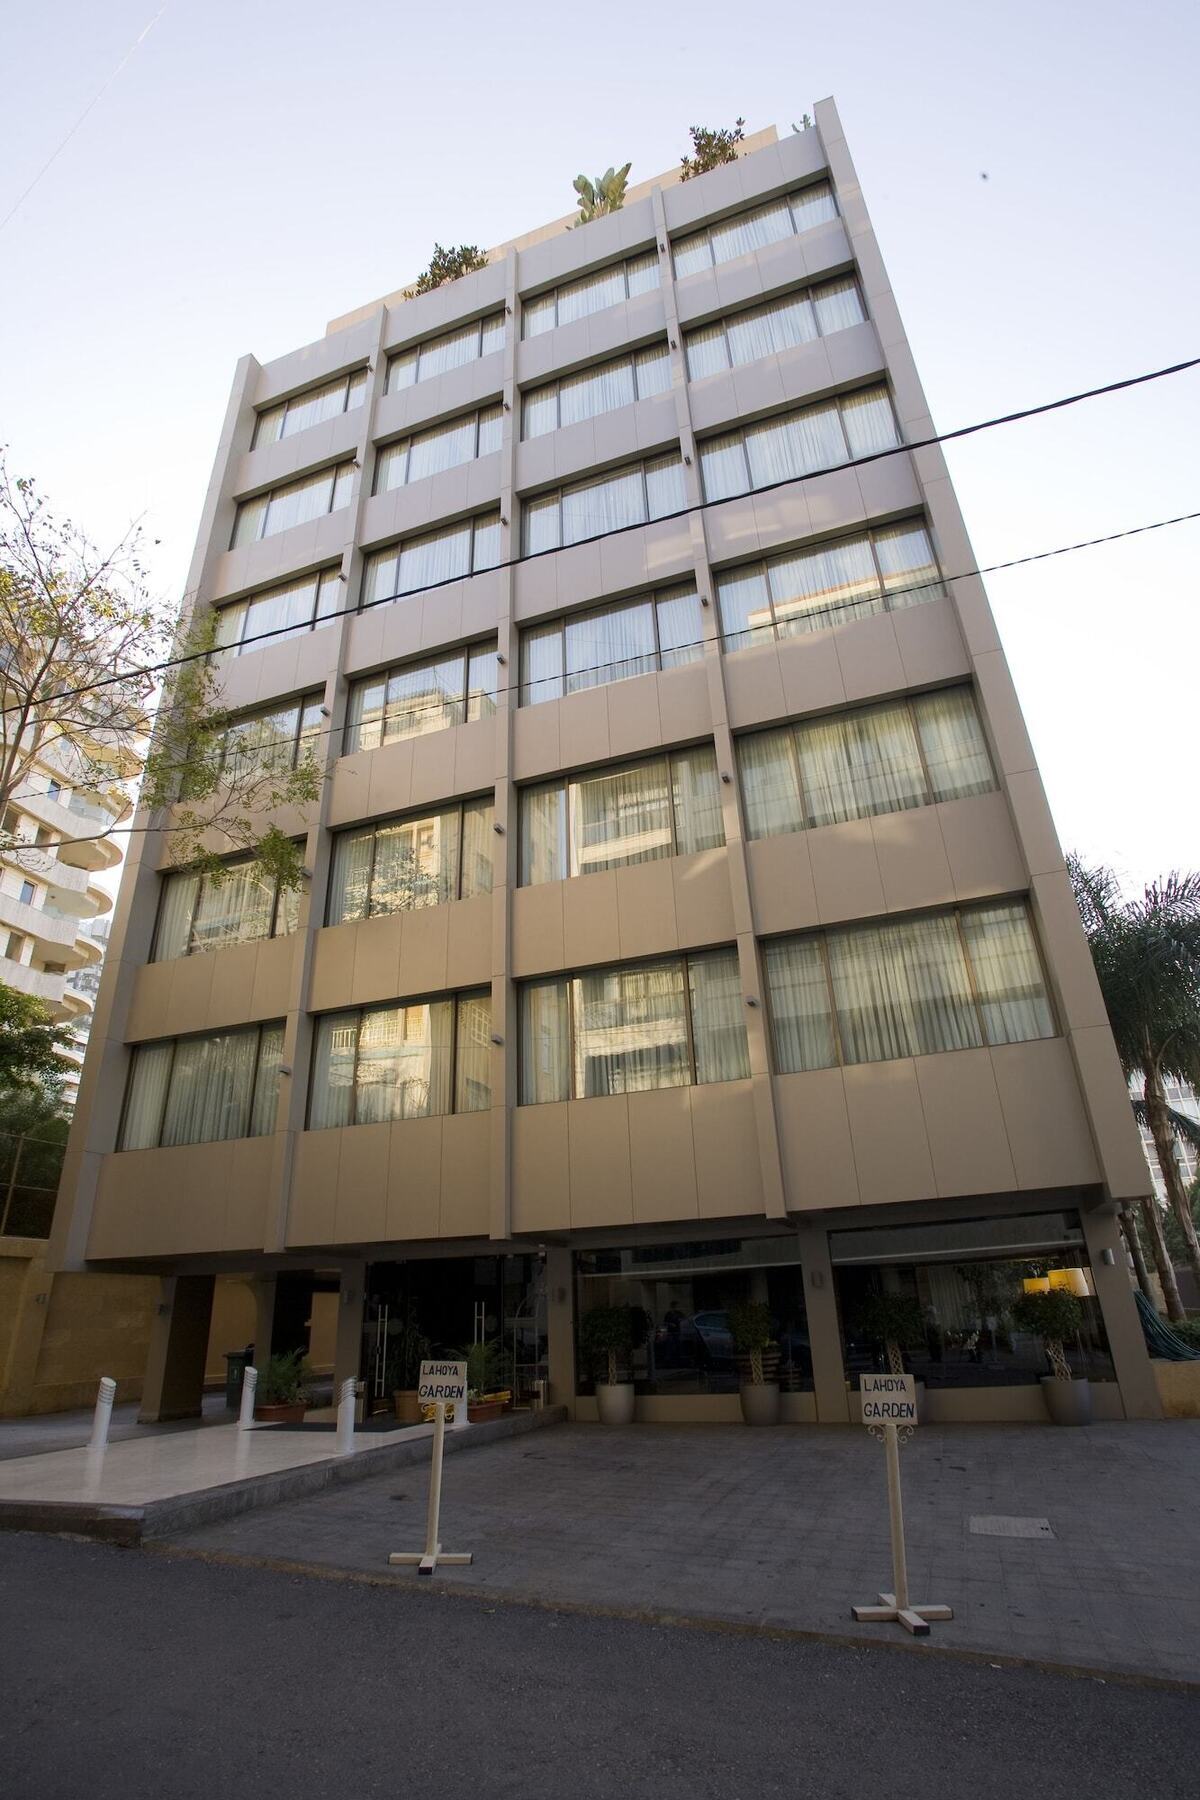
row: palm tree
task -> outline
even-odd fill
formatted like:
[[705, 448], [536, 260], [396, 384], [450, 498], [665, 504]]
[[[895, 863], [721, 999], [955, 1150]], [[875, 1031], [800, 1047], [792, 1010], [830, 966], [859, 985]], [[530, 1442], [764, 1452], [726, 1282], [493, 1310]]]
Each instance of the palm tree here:
[[[1194, 1122], [1168, 1105], [1163, 1084], [1174, 1077], [1195, 1086], [1200, 1082], [1200, 874], [1172, 874], [1147, 886], [1141, 898], [1124, 902], [1113, 871], [1103, 866], [1088, 867], [1071, 855], [1068, 868], [1123, 1068], [1140, 1082], [1142, 1093], [1133, 1108], [1150, 1130], [1170, 1207], [1180, 1228], [1189, 1264], [1200, 1283], [1200, 1241], [1175, 1154], [1176, 1138], [1200, 1139]], [[1170, 1318], [1185, 1319], [1156, 1199], [1142, 1201], [1142, 1211]]]

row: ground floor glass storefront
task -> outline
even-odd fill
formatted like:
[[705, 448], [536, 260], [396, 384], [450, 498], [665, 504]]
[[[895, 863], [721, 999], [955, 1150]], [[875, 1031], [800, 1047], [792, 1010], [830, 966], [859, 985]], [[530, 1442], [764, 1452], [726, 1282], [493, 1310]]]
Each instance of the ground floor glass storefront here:
[[368, 1412], [387, 1412], [395, 1390], [401, 1387], [405, 1345], [411, 1332], [427, 1343], [426, 1355], [465, 1357], [472, 1344], [485, 1343], [494, 1348], [493, 1369], [500, 1384], [521, 1404], [532, 1398], [548, 1375], [545, 1303], [545, 1263], [539, 1254], [519, 1254], [416, 1259], [373, 1263], [368, 1270], [364, 1314], [362, 1368]]

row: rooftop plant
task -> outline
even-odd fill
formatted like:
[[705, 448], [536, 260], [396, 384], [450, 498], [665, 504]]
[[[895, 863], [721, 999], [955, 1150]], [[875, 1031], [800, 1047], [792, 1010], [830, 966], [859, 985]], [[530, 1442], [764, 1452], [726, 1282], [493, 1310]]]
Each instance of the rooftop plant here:
[[592, 180], [582, 174], [576, 176], [573, 185], [578, 196], [580, 216], [575, 222], [576, 227], [589, 223], [595, 219], [620, 210], [624, 204], [631, 163], [628, 162], [619, 169], [609, 168], [605, 174]]
[[692, 125], [689, 129], [694, 152], [692, 156], [684, 155], [681, 160], [681, 181], [685, 181], [719, 166], [736, 161], [738, 154], [737, 146], [744, 140], [744, 118], [738, 117], [733, 128], [710, 128]]
[[444, 247], [436, 242], [429, 266], [420, 274], [412, 287], [405, 291], [405, 299], [435, 290], [446, 282], [457, 280], [487, 266], [488, 256], [475, 245], [462, 244], [456, 247]]

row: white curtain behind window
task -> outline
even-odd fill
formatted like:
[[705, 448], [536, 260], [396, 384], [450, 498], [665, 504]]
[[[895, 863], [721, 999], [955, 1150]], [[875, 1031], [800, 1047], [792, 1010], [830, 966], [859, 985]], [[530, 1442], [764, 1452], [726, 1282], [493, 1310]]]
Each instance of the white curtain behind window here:
[[494, 804], [492, 796], [464, 803], [462, 819], [462, 845], [460, 859], [460, 896], [464, 899], [491, 893], [493, 884], [492, 831]]
[[335, 836], [333, 847], [328, 918], [330, 925], [365, 918], [368, 912], [370, 877], [375, 831], [367, 829], [361, 831], [340, 833]]
[[179, 873], [164, 878], [152, 961], [166, 961], [188, 954], [191, 924], [200, 886], [200, 878], [197, 874]]
[[476, 453], [477, 418], [473, 414], [414, 436], [410, 444], [406, 481], [411, 483], [447, 470], [473, 459]]
[[571, 875], [576, 875], [663, 858], [672, 854], [672, 831], [666, 758], [628, 768], [602, 771], [569, 783], [569, 809], [571, 840]]
[[878, 387], [841, 397], [841, 413], [852, 458], [896, 447], [900, 440], [892, 407], [886, 388]]
[[867, 538], [850, 539], [793, 556], [778, 558], [769, 565], [769, 578], [776, 620], [783, 635], [798, 635], [883, 610], [878, 578]]
[[653, 670], [656, 665], [652, 604], [648, 601], [609, 609], [566, 622], [566, 644], [567, 692], [572, 693]]
[[675, 277], [681, 279], [712, 267], [713, 257], [707, 230], [677, 239], [673, 246]]
[[254, 862], [232, 866], [220, 883], [209, 876], [203, 879], [193, 921], [193, 946], [195, 950], [213, 949], [266, 937], [270, 933], [274, 899], [274, 884]]
[[626, 358], [562, 379], [559, 384], [559, 423], [564, 427], [631, 404], [636, 397], [632, 359]]
[[520, 1093], [522, 1104], [562, 1101], [570, 1098], [570, 1046], [568, 982], [564, 978], [525, 984], [521, 991]]
[[253, 1102], [248, 1127], [248, 1136], [269, 1135], [275, 1131], [279, 1094], [279, 1078], [283, 1047], [283, 1025], [269, 1025], [261, 1028]]
[[640, 467], [618, 471], [609, 476], [561, 492], [562, 542], [567, 545], [646, 521], [646, 506], [643, 474]]
[[805, 823], [798, 786], [795, 754], [791, 727], [767, 732], [758, 732], [736, 739], [736, 746], [748, 838], [752, 840], [802, 829]]
[[722, 636], [727, 651], [745, 648], [753, 644], [774, 641], [775, 633], [771, 603], [765, 573], [760, 566], [718, 579], [717, 587]]
[[747, 1079], [750, 1072], [742, 990], [736, 949], [730, 948], [688, 957], [688, 969], [697, 1083]]
[[700, 328], [689, 333], [686, 339], [686, 355], [689, 380], [696, 381], [730, 368], [730, 358], [724, 326], [720, 321]]
[[377, 748], [382, 740], [383, 722], [386, 709], [387, 681], [383, 676], [354, 684], [351, 690], [345, 749], [347, 755], [361, 750]]
[[801, 295], [778, 301], [729, 318], [726, 322], [731, 359], [735, 365], [743, 365], [815, 339], [818, 331], [808, 297]]
[[532, 885], [565, 879], [569, 874], [566, 788], [560, 782], [526, 789], [521, 793], [520, 816], [520, 885]]
[[487, 1110], [491, 1103], [490, 1064], [491, 992], [482, 991], [478, 993], [462, 994], [457, 999], [457, 1020], [454, 1110], [459, 1113]]
[[388, 678], [386, 726], [383, 741], [388, 742], [425, 734], [463, 723], [465, 664], [462, 652], [441, 659], [396, 670]]
[[796, 232], [808, 230], [818, 224], [831, 221], [838, 216], [831, 188], [827, 182], [821, 181], [789, 196]]
[[644, 466], [649, 519], [654, 520], [679, 511], [686, 505], [682, 459], [677, 451], [666, 456], [648, 461]]
[[524, 549], [526, 554], [533, 555], [557, 548], [562, 543], [561, 500], [558, 491], [523, 502]]
[[782, 1073], [794, 1073], [834, 1066], [837, 1060], [824, 961], [820, 941], [811, 937], [769, 940], [764, 953], [777, 1070]]
[[558, 424], [557, 384], [552, 383], [526, 393], [522, 405], [522, 423], [523, 437], [527, 440], [555, 431]]
[[1012, 903], [964, 911], [960, 918], [972, 965], [989, 1044], [997, 1045], [1054, 1036], [1054, 1021], [1042, 978], [1041, 967], [1028, 916], [1023, 905]]
[[926, 802], [926, 788], [916, 736], [905, 707], [895, 706], [803, 726], [797, 730], [796, 740], [810, 820], [817, 826], [916, 807]]
[[401, 546], [396, 591], [400, 594], [470, 573], [471, 563], [471, 523], [467, 521], [407, 542]]
[[875, 1061], [978, 1046], [982, 1041], [955, 919], [942, 916], [897, 922], [882, 926], [828, 934], [828, 952], [844, 1059], [848, 1063]]
[[563, 692], [563, 625], [555, 621], [551, 624], [533, 627], [523, 633], [521, 645], [522, 675], [521, 705], [531, 705], [560, 698]]
[[118, 1147], [124, 1151], [154, 1147], [158, 1144], [175, 1046], [173, 1042], [138, 1045], [133, 1052], [130, 1081]]
[[873, 538], [890, 610], [917, 604], [943, 596], [944, 589], [927, 533], [921, 525], [904, 524], [875, 531]]
[[710, 231], [714, 261], [719, 264], [793, 235], [793, 223], [787, 200], [779, 200], [713, 226]]
[[674, 959], [625, 969], [600, 971], [574, 979], [571, 984], [575, 1032], [575, 1094], [581, 1098], [690, 1085], [691, 1075], [688, 1049], [682, 962]]
[[710, 742], [675, 754], [670, 758], [672, 803], [674, 817], [676, 854], [689, 854], [720, 846], [725, 842], [715, 750]]
[[161, 1136], [163, 1146], [190, 1144], [246, 1136], [257, 1047], [257, 1029], [178, 1040]]
[[669, 391], [671, 384], [671, 361], [669, 351], [665, 343], [638, 352], [634, 359], [636, 380], [637, 398], [641, 400]]
[[914, 702], [913, 709], [928, 769], [933, 800], [943, 800], [989, 792], [995, 785], [990, 760], [972, 692], [960, 687], [922, 696]]
[[693, 587], [660, 593], [655, 601], [659, 636], [661, 667], [665, 670], [699, 660], [703, 655], [703, 629], [700, 602]]
[[705, 499], [711, 503], [748, 492], [750, 481], [745, 446], [741, 432], [732, 432], [704, 441], [700, 446], [701, 466]]
[[359, 1021], [358, 1012], [322, 1015], [318, 1020], [314, 1040], [310, 1124], [314, 1129], [350, 1125], [353, 1121], [354, 1067]]
[[823, 337], [865, 321], [866, 316], [856, 281], [851, 276], [816, 287], [811, 293], [818, 326]]
[[372, 916], [444, 904], [457, 896], [459, 853], [459, 814], [457, 809], [378, 828], [370, 907]]

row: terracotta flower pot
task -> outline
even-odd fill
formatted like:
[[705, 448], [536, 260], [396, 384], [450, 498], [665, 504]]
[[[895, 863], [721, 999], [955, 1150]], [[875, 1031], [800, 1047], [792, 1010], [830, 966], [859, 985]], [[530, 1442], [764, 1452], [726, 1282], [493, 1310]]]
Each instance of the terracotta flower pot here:
[[482, 1401], [468, 1401], [468, 1420], [473, 1423], [484, 1423], [500, 1418], [505, 1411], [506, 1403], [502, 1400], [486, 1400]]
[[286, 1403], [285, 1402], [256, 1404], [254, 1415], [255, 1421], [267, 1423], [302, 1423], [304, 1418], [306, 1409], [306, 1402]]

